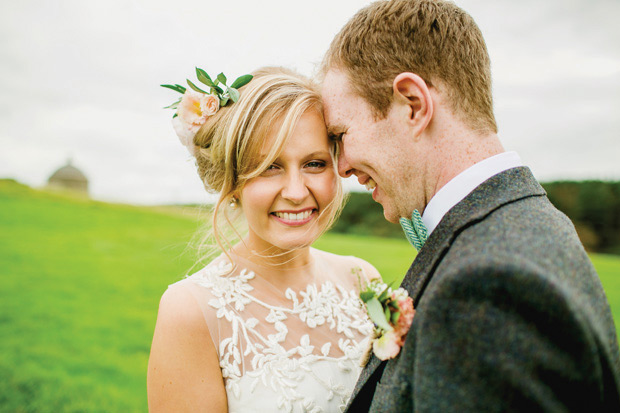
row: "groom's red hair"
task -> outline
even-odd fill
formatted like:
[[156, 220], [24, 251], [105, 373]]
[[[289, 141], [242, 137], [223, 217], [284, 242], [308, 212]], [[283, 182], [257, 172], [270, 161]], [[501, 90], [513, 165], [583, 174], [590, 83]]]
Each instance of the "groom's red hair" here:
[[350, 80], [353, 90], [368, 102], [378, 118], [385, 118], [390, 107], [393, 94], [392, 81], [399, 74], [405, 72], [415, 73], [424, 79], [429, 86], [434, 86], [446, 97], [453, 112], [470, 128], [483, 132], [497, 133], [497, 128], [493, 110], [491, 83], [490, 60], [482, 34], [471, 16], [451, 2], [439, 0], [394, 0], [376, 2], [360, 10], [341, 30], [332, 42], [324, 60], [322, 69], [323, 75], [330, 69], [344, 70]]

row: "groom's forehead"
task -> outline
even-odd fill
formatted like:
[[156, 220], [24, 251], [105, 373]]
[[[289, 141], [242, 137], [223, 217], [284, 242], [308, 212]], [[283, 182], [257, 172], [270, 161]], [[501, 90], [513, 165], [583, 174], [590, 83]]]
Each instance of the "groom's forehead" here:
[[330, 70], [326, 74], [322, 83], [321, 91], [323, 98], [326, 102], [331, 103], [340, 99], [345, 98], [350, 94], [351, 88], [350, 81], [343, 71]]
[[350, 110], [352, 96], [350, 92], [350, 86], [349, 81], [345, 74], [340, 71], [330, 70], [327, 73], [322, 84], [321, 92], [324, 104], [325, 120], [329, 130], [341, 128], [348, 117], [348, 110]]

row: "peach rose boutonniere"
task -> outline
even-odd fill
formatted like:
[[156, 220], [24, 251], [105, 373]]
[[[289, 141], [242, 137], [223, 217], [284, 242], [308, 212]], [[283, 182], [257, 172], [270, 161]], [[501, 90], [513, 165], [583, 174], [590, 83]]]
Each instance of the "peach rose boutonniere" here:
[[364, 366], [368, 360], [370, 348], [378, 359], [385, 360], [396, 357], [400, 351], [413, 320], [415, 313], [412, 300], [408, 295], [407, 291], [401, 288], [394, 290], [376, 278], [369, 282], [364, 290], [360, 291], [360, 299], [367, 309], [369, 317], [375, 326], [373, 338], [367, 355], [362, 362]]
[[220, 108], [226, 106], [229, 102], [236, 103], [240, 97], [239, 88], [247, 84], [254, 77], [250, 75], [244, 75], [236, 79], [229, 87], [226, 83], [227, 77], [221, 72], [214, 80], [202, 69], [196, 67], [196, 74], [199, 81], [208, 87], [208, 92], [195, 85], [191, 80], [187, 79], [188, 89], [178, 84], [164, 84], [160, 86], [176, 91], [184, 96], [166, 108], [177, 110], [173, 117], [173, 127], [182, 144], [186, 146], [192, 155], [195, 155], [195, 148], [193, 138], [209, 117], [214, 115]]

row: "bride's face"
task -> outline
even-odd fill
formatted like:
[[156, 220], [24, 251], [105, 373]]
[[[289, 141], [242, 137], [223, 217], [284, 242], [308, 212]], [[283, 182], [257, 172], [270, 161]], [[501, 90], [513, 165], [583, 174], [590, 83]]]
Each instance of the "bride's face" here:
[[[325, 210], [335, 196], [338, 178], [331, 155], [325, 124], [321, 115], [315, 110], [310, 110], [301, 117], [281, 154], [270, 167], [259, 176], [248, 181], [242, 189], [240, 195], [241, 205], [249, 227], [248, 243], [251, 248], [261, 252], [280, 252], [309, 245], [319, 236], [328, 218]], [[274, 140], [274, 131], [266, 140], [267, 146]]]

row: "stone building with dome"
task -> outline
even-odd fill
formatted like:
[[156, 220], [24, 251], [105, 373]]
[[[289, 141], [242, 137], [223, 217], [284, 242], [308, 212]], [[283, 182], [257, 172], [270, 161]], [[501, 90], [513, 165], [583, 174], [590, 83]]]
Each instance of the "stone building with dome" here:
[[67, 189], [83, 193], [88, 194], [88, 180], [84, 174], [77, 168], [73, 166], [71, 160], [68, 160], [66, 165], [60, 168], [53, 173], [48, 180], [48, 185], [50, 188]]

